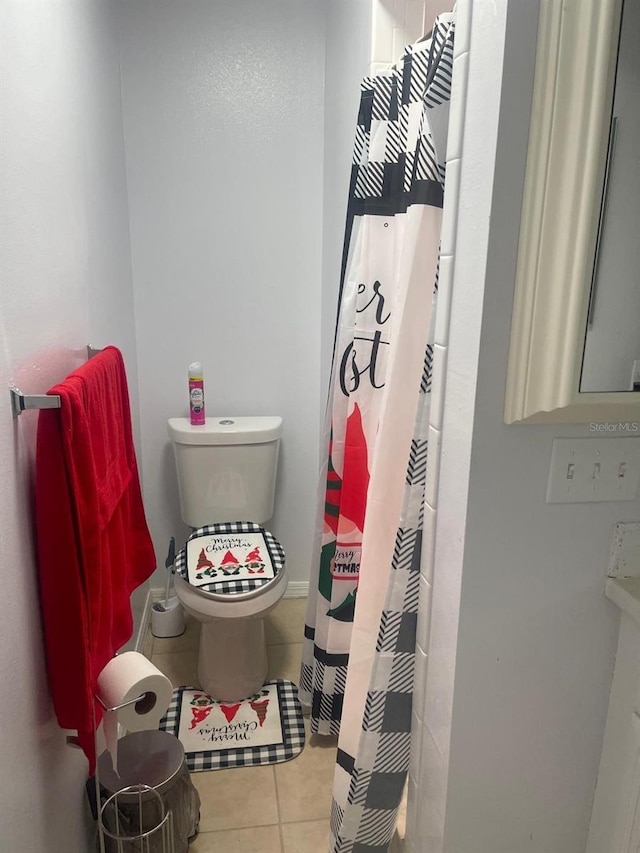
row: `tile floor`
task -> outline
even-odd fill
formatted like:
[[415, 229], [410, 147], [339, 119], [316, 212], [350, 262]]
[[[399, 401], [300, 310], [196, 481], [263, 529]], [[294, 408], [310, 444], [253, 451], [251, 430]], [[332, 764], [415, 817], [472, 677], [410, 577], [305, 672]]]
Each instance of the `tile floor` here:
[[[202, 800], [200, 834], [190, 847], [190, 853], [306, 853], [326, 853], [336, 747], [335, 739], [310, 736], [307, 727], [307, 740], [302, 753], [291, 761], [273, 765], [194, 773], [192, 777]], [[267, 619], [266, 628], [271, 677], [281, 677], [298, 683], [302, 646], [303, 627], [306, 599], [284, 599]], [[145, 653], [170, 679], [174, 686], [196, 684], [196, 658], [199, 635], [199, 624], [189, 619], [184, 635], [171, 639], [157, 639], [148, 634]]]

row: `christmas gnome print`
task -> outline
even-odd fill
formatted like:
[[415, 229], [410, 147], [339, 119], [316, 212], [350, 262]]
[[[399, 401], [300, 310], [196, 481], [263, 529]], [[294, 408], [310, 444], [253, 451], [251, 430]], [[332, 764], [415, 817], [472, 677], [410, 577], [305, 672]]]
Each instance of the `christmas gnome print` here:
[[240, 573], [240, 563], [233, 553], [229, 550], [227, 550], [221, 562], [220, 568], [225, 576], [236, 575]]
[[262, 692], [253, 696], [250, 701], [250, 706], [255, 712], [258, 718], [260, 727], [263, 727], [267, 714], [267, 709], [269, 704], [268, 691], [260, 691]]
[[195, 693], [190, 703], [191, 707], [192, 717], [190, 722], [189, 729], [191, 730], [206, 720], [213, 708], [215, 703], [207, 694], [201, 693]]
[[242, 706], [247, 703], [257, 717], [260, 728], [262, 728], [266, 719], [270, 699], [268, 690], [262, 690], [243, 702], [231, 703], [218, 702], [205, 693], [195, 691], [190, 701], [191, 711], [191, 718], [189, 726], [190, 731], [205, 722], [216, 706], [220, 709], [225, 718], [227, 724], [231, 724]]
[[[216, 577], [218, 573], [213, 564], [206, 556], [204, 548], [200, 550], [196, 567], [196, 576], [197, 580], [203, 580], [205, 576], [212, 578]], [[266, 565], [261, 555], [259, 545], [250, 551], [245, 558], [244, 564], [250, 574], [263, 573]], [[240, 572], [241, 564], [231, 551], [227, 550], [222, 560], [219, 568], [225, 576], [236, 575]]]
[[258, 546], [253, 549], [250, 552], [245, 558], [245, 564], [249, 573], [254, 574], [263, 574], [265, 569], [265, 564], [260, 553], [260, 549]]
[[212, 562], [206, 557], [204, 548], [202, 548], [199, 555], [196, 567], [196, 577], [198, 580], [202, 580], [204, 575], [214, 579], [217, 575], [217, 573]]
[[347, 419], [345, 434], [342, 479], [333, 464], [333, 435], [330, 440], [326, 488], [323, 533], [318, 586], [320, 593], [330, 605], [327, 611], [328, 616], [340, 622], [353, 622], [360, 564], [362, 537], [369, 480], [367, 445], [359, 407], [357, 403]]

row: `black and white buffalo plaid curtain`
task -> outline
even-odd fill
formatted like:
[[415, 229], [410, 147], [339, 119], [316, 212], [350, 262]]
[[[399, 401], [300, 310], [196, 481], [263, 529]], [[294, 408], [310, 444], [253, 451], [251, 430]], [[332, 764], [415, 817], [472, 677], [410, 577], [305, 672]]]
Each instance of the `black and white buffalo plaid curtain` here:
[[438, 257], [445, 174], [445, 155], [453, 58], [454, 14], [437, 17], [431, 36], [407, 48], [396, 67], [363, 80], [352, 171], [340, 295], [326, 431], [326, 466], [322, 475], [315, 557], [316, 572], [311, 581], [301, 676], [301, 699], [310, 707], [312, 732], [339, 735], [331, 821], [331, 853], [370, 853], [387, 850], [392, 837], [409, 761], [414, 659], [421, 552]]

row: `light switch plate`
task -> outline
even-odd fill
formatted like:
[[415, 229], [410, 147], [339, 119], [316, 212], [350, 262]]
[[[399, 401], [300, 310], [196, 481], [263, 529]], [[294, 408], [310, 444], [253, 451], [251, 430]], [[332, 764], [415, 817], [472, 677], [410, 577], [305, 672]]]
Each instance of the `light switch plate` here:
[[589, 438], [585, 439], [557, 438], [553, 440], [553, 446], [546, 498], [546, 503], [579, 502], [622, 501], [635, 500], [640, 480], [640, 438]]
[[640, 577], [640, 522], [633, 522], [616, 524], [614, 538], [611, 547], [608, 570], [608, 576], [613, 577]]

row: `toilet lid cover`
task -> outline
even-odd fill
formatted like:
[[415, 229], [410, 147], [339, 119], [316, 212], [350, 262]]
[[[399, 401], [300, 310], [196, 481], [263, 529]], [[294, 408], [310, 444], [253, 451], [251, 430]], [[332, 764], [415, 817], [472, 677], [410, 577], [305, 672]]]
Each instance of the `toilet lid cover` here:
[[255, 523], [238, 521], [209, 525], [196, 529], [188, 538], [184, 548], [176, 555], [175, 570], [187, 582], [205, 591], [220, 594], [238, 594], [252, 591], [272, 581], [284, 567], [285, 557], [283, 548], [271, 533]]

